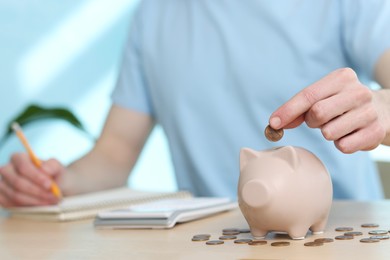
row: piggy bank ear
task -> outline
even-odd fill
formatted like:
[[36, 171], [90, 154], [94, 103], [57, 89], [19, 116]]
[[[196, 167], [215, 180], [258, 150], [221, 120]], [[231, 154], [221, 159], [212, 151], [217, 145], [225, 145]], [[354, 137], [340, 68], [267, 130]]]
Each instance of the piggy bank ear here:
[[290, 164], [293, 169], [297, 169], [299, 165], [299, 158], [297, 152], [295, 148], [291, 146], [285, 146], [275, 150], [274, 155], [280, 158]]
[[242, 148], [240, 152], [240, 172], [248, 163], [248, 162], [255, 158], [259, 157], [258, 153], [255, 151], [251, 149], [247, 148]]

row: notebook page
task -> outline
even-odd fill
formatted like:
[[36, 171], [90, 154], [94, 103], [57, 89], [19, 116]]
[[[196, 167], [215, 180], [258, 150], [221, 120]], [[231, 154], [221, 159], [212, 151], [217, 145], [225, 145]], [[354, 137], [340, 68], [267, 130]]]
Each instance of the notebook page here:
[[190, 193], [185, 191], [175, 192], [156, 192], [140, 191], [127, 188], [116, 189], [86, 194], [68, 197], [64, 199], [60, 204], [51, 206], [27, 207], [18, 207], [6, 209], [12, 213], [44, 213], [48, 214], [63, 213], [77, 211], [83, 211], [95, 209], [103, 209], [121, 206], [122, 205], [127, 205], [133, 203], [141, 203], [167, 197], [191, 197]]

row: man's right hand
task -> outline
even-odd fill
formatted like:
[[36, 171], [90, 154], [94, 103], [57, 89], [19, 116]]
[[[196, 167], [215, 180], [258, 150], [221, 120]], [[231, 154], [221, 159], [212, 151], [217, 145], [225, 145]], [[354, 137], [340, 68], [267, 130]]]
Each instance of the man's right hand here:
[[51, 189], [52, 182], [57, 180], [65, 171], [65, 169], [61, 163], [55, 159], [51, 159], [47, 161], [42, 161], [42, 165], [41, 168], [37, 168], [32, 162], [28, 155], [23, 153], [13, 154], [10, 162], [0, 168], [0, 206], [4, 207], [31, 206], [37, 206], [57, 204], [59, 200], [56, 196], [52, 194]]

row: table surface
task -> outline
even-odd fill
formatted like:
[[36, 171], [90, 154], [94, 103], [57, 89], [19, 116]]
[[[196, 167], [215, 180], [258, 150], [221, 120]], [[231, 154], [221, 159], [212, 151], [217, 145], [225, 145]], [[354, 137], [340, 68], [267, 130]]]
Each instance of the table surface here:
[[[211, 259], [373, 259], [390, 259], [390, 240], [382, 240], [377, 243], [359, 243], [360, 238], [369, 237], [368, 232], [373, 228], [361, 228], [362, 223], [377, 223], [381, 226], [375, 229], [390, 230], [390, 201], [386, 200], [376, 202], [362, 202], [338, 201], [333, 203], [331, 212], [326, 231], [321, 235], [313, 235], [309, 233], [304, 240], [291, 240], [288, 236], [268, 234], [267, 238], [268, 244], [260, 246], [252, 246], [245, 244], [236, 244], [231, 240], [227, 240], [223, 245], [207, 245], [203, 242], [192, 242], [191, 237], [196, 234], [206, 233], [211, 234], [211, 239], [218, 239], [224, 228], [248, 228], [247, 224], [239, 209], [188, 223], [180, 224], [169, 230], [102, 230], [93, 228], [92, 220], [59, 223], [34, 221], [9, 218], [4, 215], [0, 215], [0, 259], [200, 259], [204, 260]], [[335, 227], [350, 226], [356, 231], [362, 231], [364, 235], [351, 240], [337, 240], [319, 247], [306, 247], [303, 243], [322, 237], [333, 238], [341, 233], [335, 231]], [[273, 247], [269, 243], [280, 240], [291, 242], [290, 246], [284, 247]], [[249, 233], [238, 235], [239, 238], [251, 238]]]

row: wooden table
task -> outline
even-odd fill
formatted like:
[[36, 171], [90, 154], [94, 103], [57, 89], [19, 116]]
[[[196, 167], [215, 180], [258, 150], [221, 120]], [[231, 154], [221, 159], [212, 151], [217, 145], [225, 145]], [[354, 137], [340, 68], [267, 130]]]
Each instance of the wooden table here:
[[[364, 223], [377, 223], [381, 225], [378, 229], [390, 230], [390, 201], [381, 201], [372, 203], [339, 201], [333, 203], [332, 209], [326, 232], [322, 235], [313, 235], [309, 234], [305, 240], [293, 241], [285, 236], [277, 236], [271, 235], [267, 237], [268, 244], [260, 246], [250, 246], [246, 244], [236, 244], [232, 241], [227, 241], [222, 245], [207, 246], [204, 242], [191, 242], [192, 235], [203, 233], [208, 233], [212, 235], [212, 239], [216, 239], [222, 234], [221, 229], [231, 227], [246, 228], [247, 224], [240, 211], [236, 210], [200, 220], [178, 225], [171, 230], [98, 230], [94, 228], [91, 221], [80, 221], [64, 223], [49, 223], [8, 218], [3, 214], [0, 218], [0, 259], [124, 259], [199, 259], [203, 260], [214, 259], [374, 259], [390, 259], [390, 240], [383, 240], [378, 243], [367, 244], [359, 242], [360, 238], [368, 236], [368, 231], [373, 229], [359, 227]], [[329, 237], [333, 238], [341, 233], [333, 230], [340, 226], [353, 226], [355, 231], [362, 231], [364, 235], [349, 241], [342, 241], [338, 240], [320, 247], [305, 247], [304, 243], [320, 237]], [[292, 245], [285, 247], [271, 247], [270, 243], [277, 240], [289, 240]], [[250, 237], [250, 234], [240, 234], [239, 238]]]

